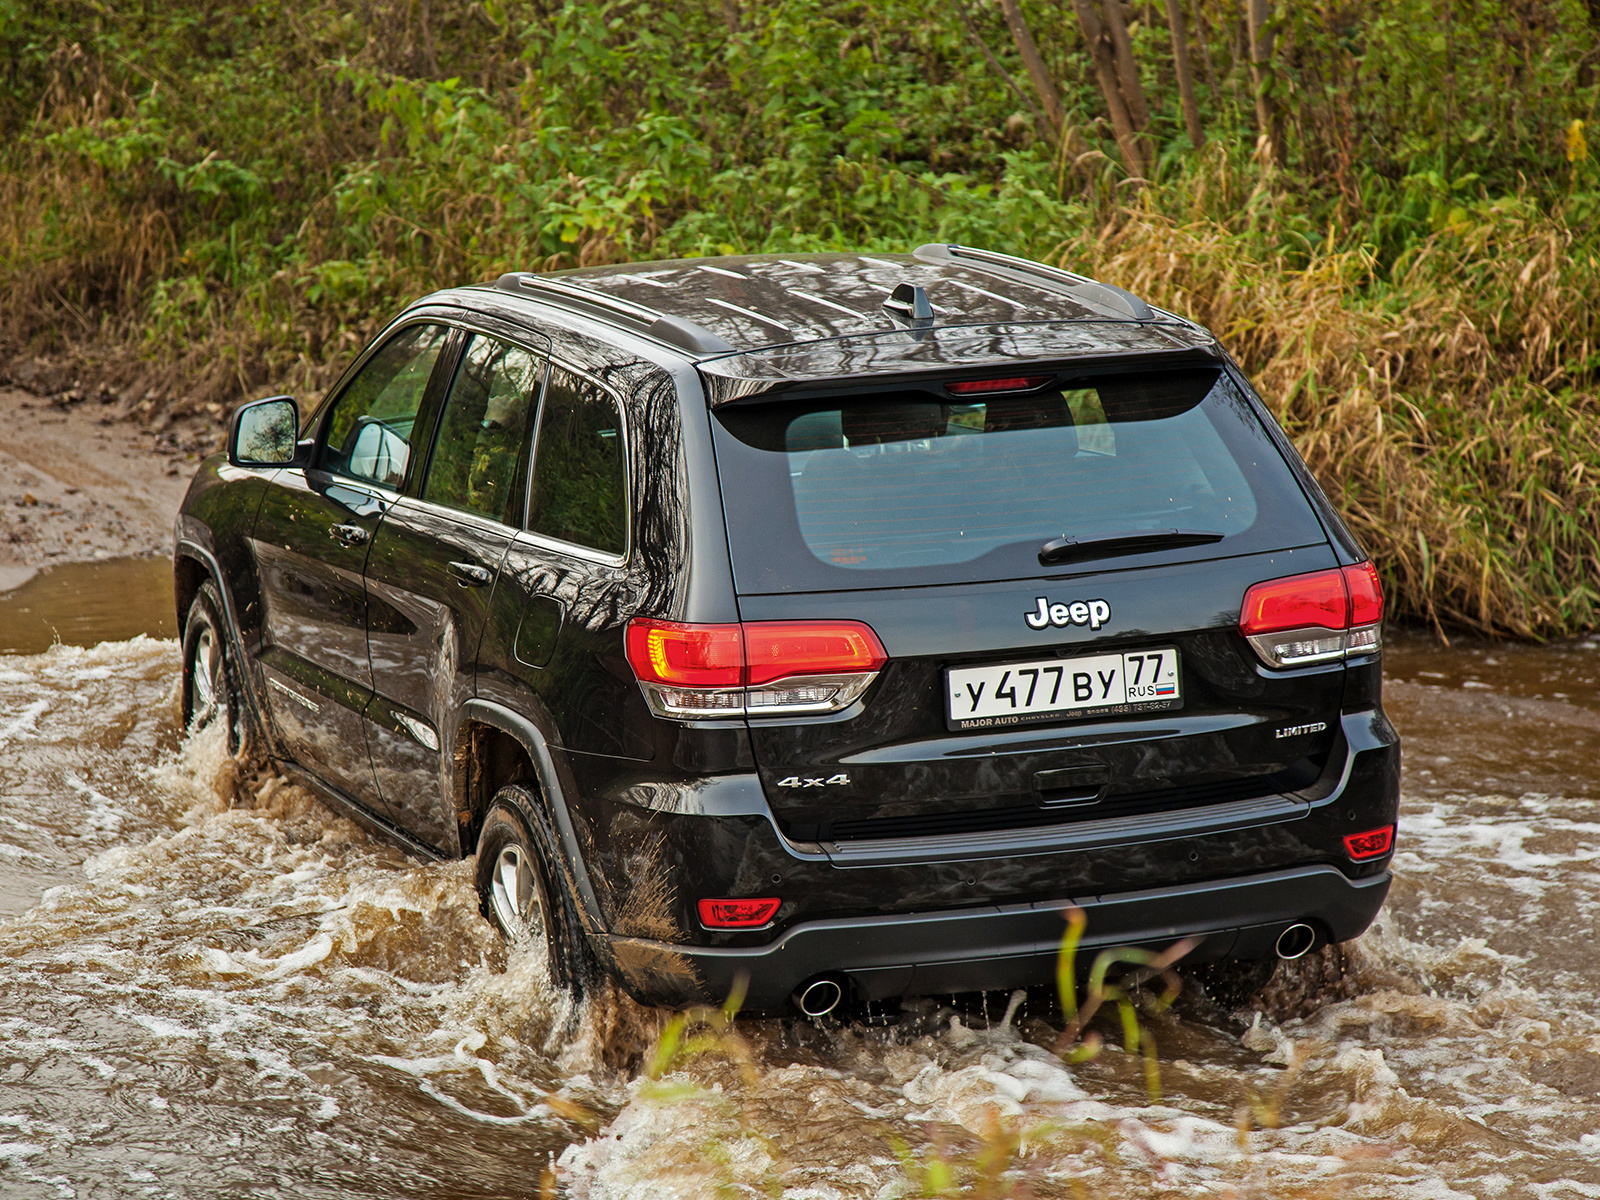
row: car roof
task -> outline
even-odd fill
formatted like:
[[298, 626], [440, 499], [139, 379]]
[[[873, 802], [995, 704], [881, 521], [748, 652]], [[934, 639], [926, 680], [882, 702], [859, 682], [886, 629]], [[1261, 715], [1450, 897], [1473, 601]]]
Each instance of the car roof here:
[[1070, 272], [1011, 256], [945, 243], [932, 243], [907, 254], [847, 253], [733, 256], [634, 263], [540, 274], [509, 272], [488, 289], [574, 310], [666, 342], [697, 360], [703, 374], [739, 381], [732, 390], [743, 394], [785, 380], [983, 364], [1023, 356], [1034, 359], [1195, 351], [1216, 355], [1214, 340], [1191, 322], [1150, 306], [1128, 292]]

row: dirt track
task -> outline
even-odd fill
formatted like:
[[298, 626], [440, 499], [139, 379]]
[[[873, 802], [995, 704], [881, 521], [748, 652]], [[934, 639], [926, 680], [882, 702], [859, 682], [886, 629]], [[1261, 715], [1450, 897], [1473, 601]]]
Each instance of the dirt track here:
[[194, 433], [158, 433], [113, 415], [115, 410], [92, 399], [52, 401], [18, 389], [0, 387], [0, 593], [19, 586], [40, 568], [57, 563], [170, 552], [173, 518], [206, 443]]

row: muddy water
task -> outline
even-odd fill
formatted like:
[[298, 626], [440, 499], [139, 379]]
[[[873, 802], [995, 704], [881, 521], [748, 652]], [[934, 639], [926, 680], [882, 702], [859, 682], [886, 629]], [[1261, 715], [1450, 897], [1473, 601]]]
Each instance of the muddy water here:
[[0, 590], [0, 654], [39, 654], [56, 643], [74, 646], [91, 646], [107, 640], [123, 640], [137, 635], [175, 637], [173, 561], [164, 555], [61, 564], [33, 573], [18, 586]]
[[569, 1018], [553, 1004], [535, 965], [486, 936], [462, 865], [416, 865], [283, 785], [238, 780], [216, 745], [176, 735], [173, 643], [144, 639], [0, 659], [0, 963], [0, 1194], [8, 1196], [533, 1196], [552, 1157], [560, 1191], [583, 1198], [783, 1194], [796, 1199], [917, 1195], [937, 1157], [961, 1180], [987, 1145], [1013, 1184], [1039, 1196], [1600, 1196], [1600, 957], [1595, 948], [1600, 827], [1593, 765], [1600, 761], [1600, 640], [1539, 649], [1401, 640], [1391, 650], [1388, 707], [1408, 739], [1402, 842], [1391, 905], [1340, 976], [1326, 963], [1276, 987], [1268, 1015], [1244, 1018], [1194, 997], [1155, 1023], [1165, 1096], [1152, 1104], [1137, 1060], [1114, 1048], [1071, 1068], [1042, 1048], [1054, 1032], [1038, 1014], [920, 1004], [894, 1029], [742, 1022], [742, 1043], [729, 1042], [653, 1082], [609, 1065], [650, 1040], [661, 1018], [609, 1000]]

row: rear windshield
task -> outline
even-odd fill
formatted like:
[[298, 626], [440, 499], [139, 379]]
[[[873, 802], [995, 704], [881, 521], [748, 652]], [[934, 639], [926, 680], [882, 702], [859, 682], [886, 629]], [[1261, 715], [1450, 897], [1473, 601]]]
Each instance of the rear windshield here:
[[1325, 536], [1290, 470], [1243, 396], [1219, 369], [1091, 377], [1032, 393], [962, 398], [920, 391], [752, 404], [720, 410], [715, 417], [718, 463], [738, 585], [745, 592], [840, 589], [1040, 576], [1136, 562], [1132, 556], [1065, 567], [1039, 564], [1042, 544], [1064, 536], [1081, 539], [1170, 530], [1220, 535], [1218, 545], [1158, 552], [1190, 558], [1280, 549], [1323, 541]]

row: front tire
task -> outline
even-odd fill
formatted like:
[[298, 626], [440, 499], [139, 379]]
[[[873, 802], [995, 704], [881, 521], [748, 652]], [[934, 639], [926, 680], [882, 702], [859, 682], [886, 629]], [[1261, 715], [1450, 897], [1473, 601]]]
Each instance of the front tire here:
[[524, 947], [543, 956], [553, 988], [578, 1000], [593, 989], [600, 976], [598, 965], [583, 933], [575, 905], [564, 887], [555, 855], [554, 835], [536, 792], [524, 785], [512, 784], [497, 792], [483, 819], [477, 847], [476, 883], [483, 915], [511, 945]]
[[202, 585], [190, 607], [185, 623], [183, 650], [182, 711], [185, 732], [192, 734], [221, 722], [227, 730], [227, 753], [236, 756], [249, 748], [248, 725], [241, 707], [237, 674], [229, 652], [220, 599], [214, 585], [208, 581]]

